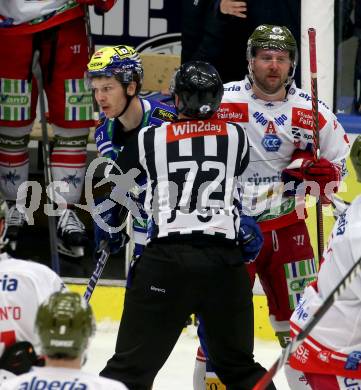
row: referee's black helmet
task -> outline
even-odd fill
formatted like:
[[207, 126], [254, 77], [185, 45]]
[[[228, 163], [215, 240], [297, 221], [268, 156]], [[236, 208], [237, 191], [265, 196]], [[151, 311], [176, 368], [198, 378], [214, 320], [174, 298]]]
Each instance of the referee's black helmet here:
[[181, 65], [175, 74], [170, 90], [178, 97], [177, 111], [191, 118], [205, 119], [211, 117], [218, 108], [222, 99], [223, 93], [223, 83], [216, 69], [209, 63], [201, 61], [191, 61]]

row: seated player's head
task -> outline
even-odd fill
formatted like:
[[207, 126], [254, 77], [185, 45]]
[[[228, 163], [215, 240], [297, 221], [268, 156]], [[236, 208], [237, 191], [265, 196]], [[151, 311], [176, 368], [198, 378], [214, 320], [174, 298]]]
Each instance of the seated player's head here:
[[222, 81], [216, 69], [209, 63], [201, 61], [191, 61], [181, 65], [175, 74], [171, 83], [170, 89], [175, 96], [175, 104], [179, 114], [191, 118], [203, 119], [210, 118], [216, 112], [222, 99], [224, 90]]
[[143, 77], [143, 69], [141, 60], [137, 51], [132, 47], [123, 45], [101, 48], [94, 53], [87, 66], [86, 76], [90, 83], [91, 87], [94, 91], [95, 97], [100, 107], [107, 117], [118, 117], [123, 115], [127, 110], [132, 99], [139, 94], [142, 85]]
[[38, 309], [35, 323], [35, 328], [39, 336], [42, 351], [48, 359], [65, 360], [81, 359], [88, 345], [89, 340], [95, 331], [95, 323], [91, 308], [81, 295], [74, 292], [56, 292], [49, 297]]
[[260, 25], [254, 31], [248, 40], [247, 47], [247, 55], [249, 74], [251, 80], [264, 92], [272, 95], [285, 86], [292, 83], [294, 76], [298, 60], [298, 52], [296, 40], [289, 29], [285, 26], [269, 25]]

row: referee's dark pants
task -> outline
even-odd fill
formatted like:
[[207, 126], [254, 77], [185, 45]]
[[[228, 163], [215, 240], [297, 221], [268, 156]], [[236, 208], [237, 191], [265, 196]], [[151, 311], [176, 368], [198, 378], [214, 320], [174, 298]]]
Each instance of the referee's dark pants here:
[[[190, 314], [197, 313], [204, 319], [205, 337], [211, 361], [217, 374], [228, 389], [250, 390], [266, 370], [253, 360], [254, 330], [252, 292], [248, 275], [244, 265], [240, 264], [240, 249], [234, 246], [226, 244], [220, 245], [209, 241], [183, 242], [180, 236], [177, 242], [161, 239], [146, 248], [143, 255], [136, 265], [131, 286], [127, 290], [125, 296], [124, 309], [120, 325], [115, 352], [100, 375], [123, 382], [131, 390], [147, 390], [151, 389], [154, 378], [169, 356]], [[272, 384], [268, 389], [276, 389]]]

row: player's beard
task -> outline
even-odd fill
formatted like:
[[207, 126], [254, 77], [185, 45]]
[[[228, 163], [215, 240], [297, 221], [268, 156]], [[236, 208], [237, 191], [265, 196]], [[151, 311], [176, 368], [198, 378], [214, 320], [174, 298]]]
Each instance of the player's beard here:
[[254, 83], [257, 87], [259, 89], [265, 94], [270, 96], [275, 95], [286, 86], [287, 76], [286, 77], [282, 77], [282, 75], [276, 74], [274, 74], [275, 77], [279, 77], [274, 81], [276, 82], [271, 82], [268, 78], [269, 76], [273, 76], [273, 74], [268, 74], [266, 75], [262, 78], [257, 77], [254, 73], [253, 76]]

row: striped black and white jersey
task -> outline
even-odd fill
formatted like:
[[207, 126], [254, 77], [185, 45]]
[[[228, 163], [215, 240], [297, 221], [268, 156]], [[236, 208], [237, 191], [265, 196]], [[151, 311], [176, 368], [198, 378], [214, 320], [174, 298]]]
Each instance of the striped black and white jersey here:
[[145, 208], [149, 216], [148, 223], [148, 240], [176, 235], [206, 235], [233, 240], [237, 237], [239, 222], [238, 211], [235, 202], [237, 178], [242, 174], [249, 162], [249, 146], [246, 134], [242, 126], [212, 119], [191, 121], [183, 119], [173, 123], [165, 123], [159, 126], [150, 126], [143, 128], [129, 145], [127, 153], [122, 153], [116, 161], [122, 171], [125, 172], [134, 167], [147, 174], [147, 184]]

